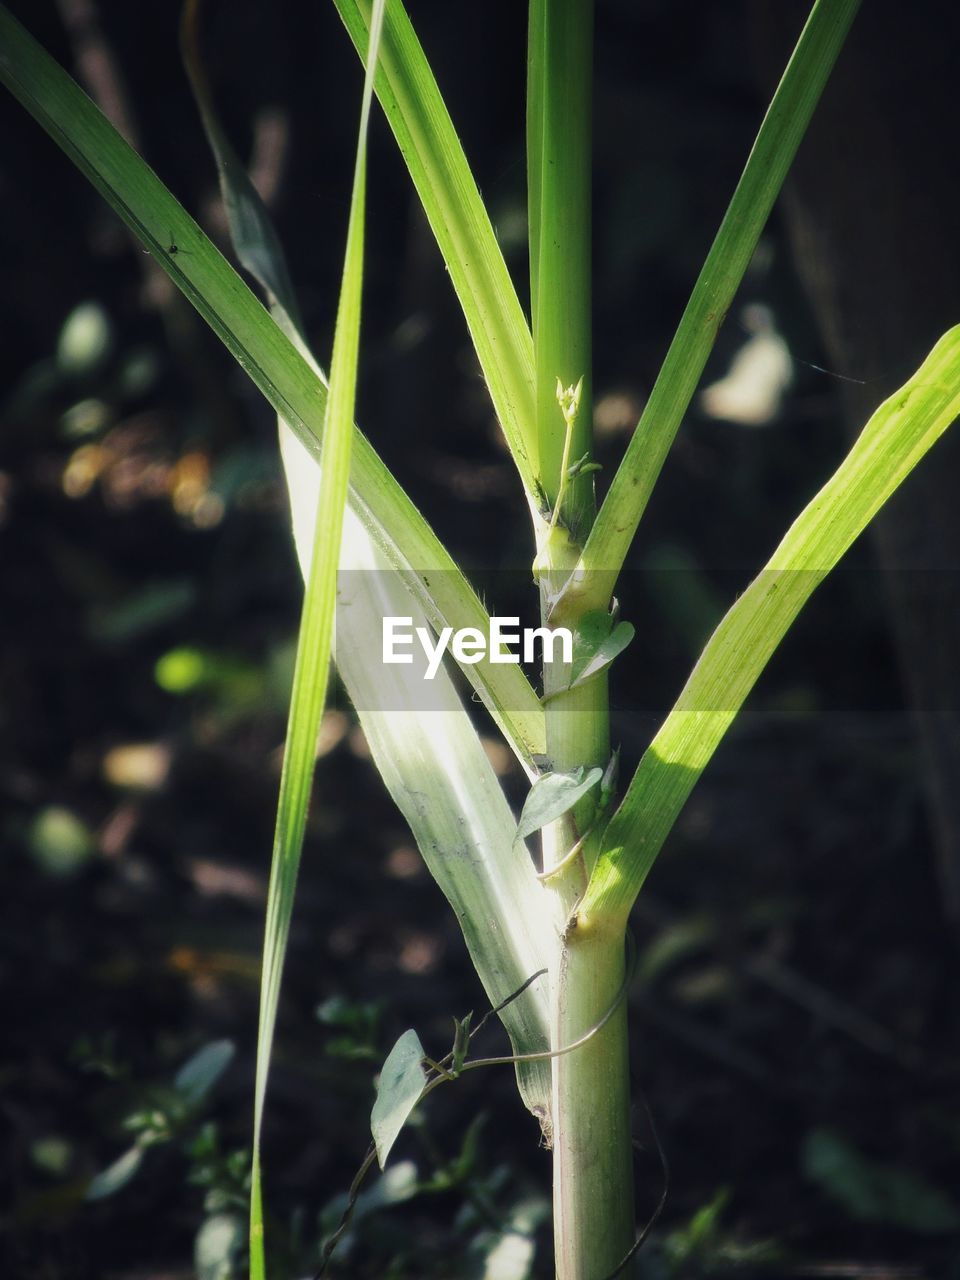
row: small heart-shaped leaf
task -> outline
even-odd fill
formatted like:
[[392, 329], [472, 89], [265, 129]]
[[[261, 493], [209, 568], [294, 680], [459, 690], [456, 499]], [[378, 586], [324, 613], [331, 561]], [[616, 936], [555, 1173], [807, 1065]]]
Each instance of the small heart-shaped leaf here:
[[524, 804], [517, 830], [517, 839], [522, 839], [532, 834], [572, 809], [580, 799], [590, 791], [602, 777], [604, 771], [597, 766], [588, 771], [582, 766], [572, 773], [556, 772], [543, 775], [534, 782]]
[[377, 1096], [371, 1115], [371, 1130], [381, 1171], [397, 1137], [420, 1097], [426, 1080], [426, 1075], [422, 1065], [424, 1054], [422, 1045], [416, 1032], [411, 1028], [402, 1034], [391, 1050], [380, 1073]]
[[586, 614], [576, 629], [571, 675], [570, 688], [575, 687], [602, 671], [624, 650], [634, 637], [635, 629], [631, 623], [619, 622], [614, 626], [609, 614], [598, 611]]

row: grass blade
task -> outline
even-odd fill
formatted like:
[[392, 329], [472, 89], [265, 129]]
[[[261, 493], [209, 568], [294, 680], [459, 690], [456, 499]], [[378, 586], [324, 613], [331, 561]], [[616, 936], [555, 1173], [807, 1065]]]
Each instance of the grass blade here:
[[943, 335], [915, 375], [876, 410], [840, 467], [795, 520], [764, 569], [732, 607], [711, 636], [678, 701], [642, 759], [623, 800], [605, 832], [604, 845], [580, 911], [584, 918], [596, 913], [625, 920], [639, 889], [690, 791], [759, 676], [807, 599], [903, 480], [960, 413], [960, 325]]
[[[299, 631], [267, 903], [256, 1067], [250, 1230], [251, 1276], [265, 1280], [260, 1149], [263, 1114], [282, 975], [314, 769], [317, 736], [326, 695], [333, 633], [341, 536], [348, 492], [358, 360], [362, 292], [367, 139], [372, 95], [372, 72], [368, 72], [364, 85], [343, 272], [336, 324], [322, 446], [322, 469], [315, 524], [314, 545]], [[375, 67], [384, 0], [377, 0], [371, 25], [368, 66]]]
[[206, 73], [200, 46], [200, 19], [203, 0], [185, 0], [181, 14], [180, 35], [182, 57], [206, 135], [217, 165], [220, 190], [228, 220], [232, 245], [241, 264], [265, 288], [272, 313], [286, 333], [299, 343], [302, 331], [299, 309], [284, 255], [270, 215], [221, 126]]
[[[313, 457], [317, 458], [326, 402], [326, 386], [302, 351], [297, 349], [177, 200], [75, 83], [0, 4], [0, 79], [75, 163], [146, 247], [218, 336]], [[486, 611], [443, 546], [360, 431], [355, 433], [350, 500], [377, 544], [407, 580], [433, 624], [488, 628]], [[543, 715], [536, 695], [518, 667], [483, 664], [468, 668], [467, 675], [531, 775], [532, 757], [545, 751]], [[169, 253], [171, 242], [188, 252]]]
[[[370, 534], [381, 527], [371, 511], [365, 526], [357, 516], [365, 511], [354, 493], [347, 520], [339, 602], [339, 673], [356, 708], [379, 773], [411, 828], [430, 870], [461, 921], [467, 946], [492, 1004], [499, 1004], [535, 971], [549, 964], [545, 935], [537, 927], [544, 898], [526, 857], [516, 857], [511, 840], [512, 815], [478, 737], [445, 671], [431, 690], [432, 708], [425, 714], [422, 682], [405, 670], [391, 672], [390, 688], [379, 654], [370, 649], [382, 616], [416, 614], [414, 625], [439, 622], [435, 605], [423, 599], [420, 574], [396, 572], [397, 547], [385, 557], [381, 539]], [[184, 44], [211, 145], [215, 150], [239, 255], [272, 296], [271, 312], [310, 358], [299, 329], [282, 251], [267, 212], [220, 129], [202, 70], [197, 46], [194, 3], [184, 30]], [[295, 540], [305, 575], [312, 562], [319, 467], [281, 421], [281, 446], [293, 511]], [[505, 1009], [502, 1018], [517, 1053], [540, 1052], [547, 1044], [545, 1000], [541, 988]], [[529, 1110], [542, 1113], [549, 1104], [549, 1071], [542, 1062], [518, 1064], [518, 1083]], [[441, 568], [429, 581], [432, 599], [443, 601], [448, 568]], [[486, 619], [477, 600], [474, 623]], [[430, 617], [418, 611], [430, 603]], [[380, 500], [390, 502], [389, 487]]]
[[[388, 0], [376, 89], [422, 203], [462, 307], [497, 415], [529, 500], [534, 503], [540, 473], [535, 426], [535, 397], [532, 339], [485, 208], [434, 77], [401, 1]], [[366, 45], [371, 0], [333, 0], [361, 56]]]
[[[416, 573], [396, 573], [396, 547], [389, 558], [358, 517], [359, 503], [354, 494], [345, 524], [338, 603], [338, 669], [362, 724], [377, 769], [411, 828], [429, 868], [461, 922], [467, 946], [492, 1005], [499, 1005], [535, 971], [549, 966], [552, 936], [539, 927], [544, 897], [526, 856], [517, 856], [512, 841], [513, 817], [481, 743], [446, 671], [432, 684], [428, 710], [420, 675], [403, 668], [385, 671], [377, 644], [382, 616], [416, 615], [414, 625], [427, 627]], [[269, 293], [272, 315], [312, 361], [299, 326], [283, 253], [267, 211], [220, 128], [201, 63], [197, 33], [197, 2], [192, 0], [183, 27], [184, 51], [210, 143], [217, 155], [221, 184], [239, 257]], [[280, 439], [292, 508], [295, 543], [305, 576], [309, 573], [313, 554], [320, 467], [281, 420]], [[537, 1053], [547, 1047], [545, 989], [542, 985], [517, 1002], [509, 1002], [501, 1016], [517, 1054]], [[549, 1069], [543, 1061], [524, 1061], [517, 1066], [519, 1088], [530, 1111], [543, 1115], [549, 1105]], [[446, 569], [429, 576], [432, 597], [442, 599]]]
[[690, 402], [719, 329], [746, 270], [773, 205], [857, 11], [861, 0], [817, 0], [768, 110], [727, 211], [699, 277], [644, 410], [588, 538], [576, 578], [570, 585], [594, 608], [606, 608], [628, 550], [672, 442]]
[[540, 230], [542, 217], [541, 186], [543, 155], [543, 109], [545, 40], [546, 36], [546, 0], [530, 0], [528, 15], [526, 126], [527, 204], [531, 314], [536, 317], [538, 304], [540, 244]]

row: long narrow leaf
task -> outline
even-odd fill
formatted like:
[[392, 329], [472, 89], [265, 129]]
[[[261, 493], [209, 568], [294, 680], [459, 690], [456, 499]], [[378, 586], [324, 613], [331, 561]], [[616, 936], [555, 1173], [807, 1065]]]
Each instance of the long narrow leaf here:
[[642, 759], [622, 803], [606, 830], [604, 845], [581, 908], [585, 919], [593, 913], [624, 919], [685, 800], [759, 676], [807, 599], [903, 480], [960, 413], [960, 325], [943, 335], [916, 374], [875, 412], [838, 470], [795, 520], [765, 568], [733, 606], [713, 634], [672, 711]]
[[623, 563], [665, 459], [694, 392], [719, 329], [751, 259], [758, 240], [857, 11], [861, 0], [817, 0], [765, 117], [745, 167], [644, 410], [588, 538], [577, 574], [571, 580], [571, 588], [583, 593], [589, 607], [606, 608]]
[[[169, 191], [74, 82], [0, 4], [0, 79], [79, 167], [187, 297], [313, 456], [318, 455], [327, 391], [318, 374]], [[361, 433], [355, 432], [350, 501], [379, 546], [397, 570], [404, 572], [433, 625], [488, 628], [486, 612], [448, 553]], [[466, 674], [530, 773], [533, 756], [545, 752], [543, 715], [536, 696], [519, 667], [484, 663], [469, 667]], [[168, 252], [172, 242], [182, 251]]]
[[540, 233], [542, 217], [541, 192], [543, 145], [544, 78], [543, 74], [546, 32], [546, 0], [530, 0], [528, 11], [526, 124], [527, 208], [531, 315], [536, 317], [538, 305], [540, 242]]
[[[382, 616], [411, 616], [413, 626], [428, 626], [421, 606], [418, 574], [396, 572], [396, 549], [389, 560], [356, 514], [359, 505], [355, 497], [347, 517], [338, 604], [337, 668], [357, 711], [379, 773], [407, 821], [433, 875], [460, 920], [470, 954], [492, 1004], [499, 1005], [535, 972], [551, 965], [555, 935], [543, 919], [544, 897], [527, 857], [514, 851], [513, 818], [478, 736], [446, 672], [426, 687], [420, 673], [404, 667], [385, 668], [378, 648]], [[222, 190], [238, 255], [267, 291], [275, 318], [312, 363], [300, 328], [284, 256], [269, 215], [221, 129], [202, 66], [197, 35], [197, 0], [190, 0], [183, 27], [184, 52], [210, 143], [216, 155]], [[294, 537], [305, 578], [312, 566], [320, 467], [281, 420], [280, 441], [292, 507]], [[520, 1001], [510, 1003], [501, 1015], [517, 1054], [535, 1053], [547, 1047], [546, 985], [541, 983]], [[549, 1105], [550, 1067], [542, 1061], [518, 1063], [518, 1084], [530, 1111], [543, 1116]], [[436, 574], [426, 582], [436, 594]]]
[[363, 272], [367, 137], [384, 0], [376, 0], [369, 37], [368, 70], [364, 85], [343, 272], [336, 324], [322, 446], [322, 469], [314, 527], [313, 551], [300, 624], [267, 901], [256, 1070], [250, 1225], [251, 1276], [256, 1280], [265, 1280], [260, 1154], [263, 1115], [281, 983], [314, 770], [317, 736], [326, 695], [333, 634], [341, 538], [348, 492], [359, 347]]
[[[534, 416], [535, 393], [531, 336], [485, 208], [435, 80], [401, 0], [388, 0], [376, 89], [414, 183], [461, 304], [494, 407], [530, 501], [535, 501], [539, 468]], [[333, 0], [361, 56], [366, 45], [371, 0]]]

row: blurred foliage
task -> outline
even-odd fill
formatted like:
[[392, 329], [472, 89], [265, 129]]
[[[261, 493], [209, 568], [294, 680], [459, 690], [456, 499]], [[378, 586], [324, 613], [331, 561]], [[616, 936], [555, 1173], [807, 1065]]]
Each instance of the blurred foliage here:
[[[0, 1057], [1, 1274], [14, 1280], [142, 1280], [144, 1268], [210, 1280], [243, 1274], [242, 1216], [264, 893], [299, 594], [270, 416], [185, 304], [157, 293], [146, 256], [129, 243], [92, 192], [10, 102], [2, 102], [6, 323], [0, 396], [0, 838], [0, 972], [9, 1005]], [[635, 920], [641, 979], [631, 997], [635, 1064], [671, 1164], [671, 1197], [639, 1261], [648, 1278], [785, 1270], [755, 1242], [774, 1241], [789, 1265], [947, 1275], [960, 1264], [957, 1228], [923, 1232], [917, 1221], [950, 1222], [960, 1171], [955, 1082], [960, 1053], [957, 949], [940, 922], [916, 757], [882, 620], [881, 586], [860, 552], [815, 601], [695, 794], [643, 896]], [[276, 1275], [309, 1275], [367, 1145], [374, 1071], [403, 1027], [416, 1025], [426, 1046], [449, 1046], [449, 1016], [482, 1000], [447, 912], [371, 768], [343, 695], [326, 722], [292, 938], [265, 1143]], [[634, 423], [760, 115], [739, 7], [603, 0], [598, 12], [596, 374], [601, 490]], [[637, 637], [613, 667], [613, 730], [628, 775], [684, 679], [699, 642], [841, 451], [836, 381], [801, 362], [825, 363], [777, 223], [758, 252], [742, 301], [763, 303], [794, 358], [794, 381], [761, 431], [693, 409], [655, 495], [619, 595]], [[384, 130], [374, 140], [364, 384], [358, 418], [460, 559], [481, 569], [529, 562], [525, 523], [442, 268], [412, 203], [402, 167]], [[405, 1128], [384, 1178], [370, 1180], [332, 1280], [549, 1276], [548, 1162], [507, 1067], [469, 1074], [428, 1101], [421, 1124]], [[269, 137], [278, 168], [274, 206], [318, 351], [327, 348], [352, 139], [324, 126], [357, 68], [331, 6], [281, 0], [279, 7], [213, 6], [210, 69], [243, 155]], [[411, 5], [518, 279], [523, 279], [522, 28], [515, 6]], [[178, 62], [175, 7], [108, 4], [98, 6], [104, 35], [123, 70], [147, 158], [215, 232], [215, 178]], [[189, 1108], [173, 1080], [191, 1052], [231, 1037], [237, 1059], [200, 1106]], [[68, 66], [75, 63], [55, 6], [12, 5]], [[650, 1212], [663, 1183], [638, 1111], [637, 1216]], [[726, 378], [746, 338], [737, 308], [721, 332], [708, 383]], [[127, 1146], [138, 1166], [114, 1196], [83, 1198]], [[524, 782], [501, 756], [503, 783], [518, 801]], [[855, 1014], [887, 1036], [864, 1041]], [[810, 1135], [821, 1133], [819, 1161], [810, 1173]]]
[[872, 1223], [883, 1223], [921, 1234], [960, 1233], [960, 1208], [950, 1196], [908, 1168], [869, 1160], [841, 1135], [831, 1130], [817, 1129], [804, 1139], [801, 1156], [804, 1174], [856, 1221]]

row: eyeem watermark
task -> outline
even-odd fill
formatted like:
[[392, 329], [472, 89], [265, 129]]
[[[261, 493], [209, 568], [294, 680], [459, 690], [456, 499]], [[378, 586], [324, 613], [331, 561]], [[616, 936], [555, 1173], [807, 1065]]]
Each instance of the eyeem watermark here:
[[418, 642], [427, 661], [425, 680], [434, 680], [448, 647], [457, 663], [473, 665], [487, 658], [492, 664], [515, 664], [536, 662], [536, 648], [539, 641], [544, 664], [558, 660], [566, 664], [572, 663], [573, 647], [573, 632], [566, 628], [519, 628], [520, 617], [490, 617], [488, 632], [469, 627], [456, 630], [448, 626], [442, 628], [435, 640], [430, 627], [412, 627], [412, 617], [387, 616], [382, 619], [382, 659], [384, 664], [413, 664], [414, 641]]

